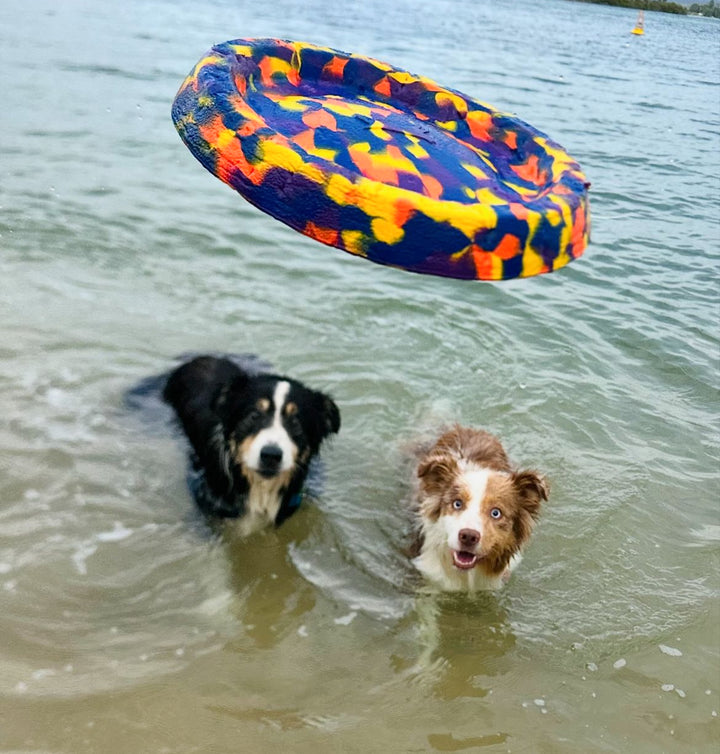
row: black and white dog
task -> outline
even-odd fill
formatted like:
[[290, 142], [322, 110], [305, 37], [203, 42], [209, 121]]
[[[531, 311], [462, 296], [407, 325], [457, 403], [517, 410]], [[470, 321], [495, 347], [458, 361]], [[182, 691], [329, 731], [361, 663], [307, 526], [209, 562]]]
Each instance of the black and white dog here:
[[194, 470], [191, 487], [200, 508], [208, 515], [237, 519], [237, 530], [243, 536], [271, 524], [279, 525], [297, 510], [311, 461], [317, 454], [324, 439], [341, 428], [339, 409], [328, 395], [311, 389], [291, 378], [265, 373], [255, 374], [245, 370], [229, 358], [205, 355], [194, 358], [169, 373], [162, 396], [173, 408], [192, 447], [191, 458]]

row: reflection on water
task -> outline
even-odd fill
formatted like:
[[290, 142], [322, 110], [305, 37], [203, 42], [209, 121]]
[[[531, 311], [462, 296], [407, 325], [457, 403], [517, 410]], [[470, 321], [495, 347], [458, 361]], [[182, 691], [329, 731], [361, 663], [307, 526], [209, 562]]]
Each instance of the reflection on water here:
[[492, 693], [492, 677], [506, 674], [512, 665], [512, 651], [516, 645], [516, 639], [507, 614], [494, 595], [479, 595], [469, 601], [461, 596], [428, 595], [417, 598], [411, 619], [415, 624], [421, 653], [411, 669], [416, 681], [429, 687], [438, 698], [448, 700], [463, 697], [483, 698]]
[[[0, 60], [4, 63], [3, 180], [0, 184], [0, 293], [3, 309], [0, 349], [0, 682], [3, 750], [87, 753], [243, 751], [382, 751], [705, 752], [718, 741], [718, 410], [717, 176], [720, 172], [717, 60], [720, 35], [714, 22], [647, 13], [645, 36], [632, 38], [633, 11], [564, 1], [303, 2], [248, 3], [133, 0], [119, 5], [33, 0], [22, 15], [0, 7]], [[362, 52], [431, 77], [516, 114], [557, 139], [578, 159], [592, 183], [593, 242], [582, 260], [553, 276], [501, 285], [471, 285], [384, 269], [314, 243], [256, 211], [197, 165], [171, 128], [169, 105], [188, 68], [213, 43], [244, 35], [288, 37]], [[171, 422], [141, 399], [129, 411], [123, 397], [139, 380], [162, 372], [187, 350], [253, 353], [335, 397], [343, 412], [343, 430], [324, 451], [325, 483], [287, 524], [244, 541], [207, 526], [193, 507], [185, 479], [186, 451]], [[456, 420], [497, 432], [518, 464], [541, 467], [551, 479], [552, 495], [522, 564], [502, 593], [467, 598], [429, 593], [403, 554], [410, 476], [403, 450], [431, 425]]]
[[[302, 629], [304, 616], [312, 610], [316, 603], [316, 591], [299, 573], [288, 556], [287, 548], [274, 531], [263, 533], [248, 540], [237, 540], [231, 533], [227, 537], [230, 541], [226, 542], [227, 554], [230, 561], [230, 588], [239, 598], [236, 617], [244, 632], [227, 646], [243, 653], [253, 647], [259, 649], [269, 649], [290, 633], [295, 634]], [[307, 535], [296, 528], [294, 542], [302, 542]]]

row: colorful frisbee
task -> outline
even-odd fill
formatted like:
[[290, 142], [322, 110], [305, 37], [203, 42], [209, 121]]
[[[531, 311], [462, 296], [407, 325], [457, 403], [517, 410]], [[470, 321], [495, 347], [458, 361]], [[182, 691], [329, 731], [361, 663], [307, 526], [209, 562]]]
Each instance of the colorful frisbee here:
[[308, 44], [274, 39], [240, 39], [214, 46], [198, 63], [181, 86], [173, 104], [172, 117], [179, 134], [195, 157], [210, 171], [259, 208], [309, 237], [372, 261], [416, 272], [465, 279], [498, 280], [552, 272], [578, 257], [587, 245], [589, 230], [587, 182], [578, 164], [557, 144], [527, 123], [431, 81], [369, 58]]

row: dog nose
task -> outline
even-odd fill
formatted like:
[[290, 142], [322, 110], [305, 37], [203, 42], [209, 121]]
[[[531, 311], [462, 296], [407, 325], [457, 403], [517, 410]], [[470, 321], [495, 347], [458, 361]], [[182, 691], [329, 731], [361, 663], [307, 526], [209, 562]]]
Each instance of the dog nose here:
[[260, 452], [260, 462], [263, 469], [275, 471], [280, 465], [283, 455], [283, 450], [277, 445], [271, 444], [263, 447]]
[[471, 529], [462, 529], [459, 533], [459, 539], [461, 546], [468, 548], [474, 548], [480, 540], [480, 534], [478, 531]]

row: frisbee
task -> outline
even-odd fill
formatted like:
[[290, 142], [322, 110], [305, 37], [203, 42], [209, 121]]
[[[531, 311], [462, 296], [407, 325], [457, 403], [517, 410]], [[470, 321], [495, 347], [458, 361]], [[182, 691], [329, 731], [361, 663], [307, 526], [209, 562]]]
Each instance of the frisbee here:
[[274, 39], [239, 39], [216, 45], [202, 57], [180, 87], [172, 107], [173, 122], [191, 153], [211, 172], [260, 209], [307, 236], [370, 261], [415, 272], [464, 279], [499, 280], [555, 271], [581, 255], [589, 239], [588, 181], [575, 160], [546, 135], [520, 119], [432, 81], [371, 58], [299, 42]]

